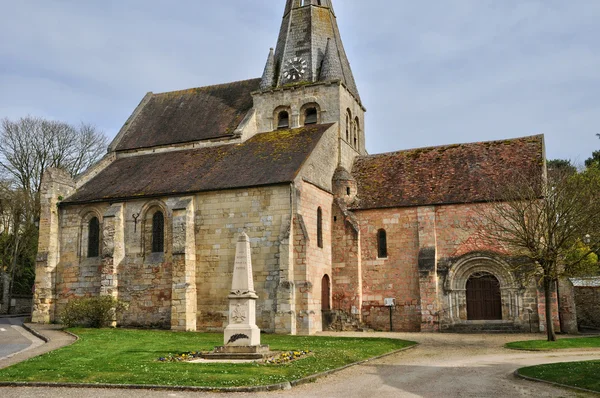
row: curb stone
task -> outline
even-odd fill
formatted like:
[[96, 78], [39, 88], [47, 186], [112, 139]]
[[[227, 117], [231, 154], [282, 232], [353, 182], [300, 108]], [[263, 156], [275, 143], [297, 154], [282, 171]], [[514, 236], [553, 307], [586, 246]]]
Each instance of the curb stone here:
[[[89, 384], [67, 383], [31, 382], [0, 382], [0, 387], [39, 387], [62, 388], [78, 388], [121, 389], [144, 390], [179, 391], [209, 392], [224, 393], [265, 392], [283, 390], [289, 390], [294, 387], [310, 383], [348, 368], [390, 356], [417, 347], [418, 343], [388, 353], [349, 364], [343, 366], [339, 368], [329, 370], [299, 379], [271, 385], [247, 387], [217, 387], [183, 386], [147, 385], [115, 384]], [[49, 341], [46, 337], [35, 331], [33, 334], [45, 341]], [[70, 332], [62, 331], [76, 337], [79, 341], [79, 337]]]
[[555, 382], [545, 380], [527, 376], [520, 374], [519, 369], [518, 369], [513, 372], [515, 377], [529, 381], [547, 384], [563, 388], [598, 394], [598, 391], [596, 391], [580, 387], [573, 386]]
[[[23, 323], [22, 327], [37, 337], [41, 339], [47, 343], [50, 342], [51, 339], [46, 336], [29, 325], [25, 323]], [[61, 332], [69, 335], [75, 338], [75, 342], [74, 340], [70, 345], [74, 343], [80, 339], [79, 336], [73, 333], [63, 329], [59, 329], [57, 330]]]
[[24, 323], [23, 322], [22, 327], [30, 333], [47, 343], [51, 340], [36, 330], [32, 328]]

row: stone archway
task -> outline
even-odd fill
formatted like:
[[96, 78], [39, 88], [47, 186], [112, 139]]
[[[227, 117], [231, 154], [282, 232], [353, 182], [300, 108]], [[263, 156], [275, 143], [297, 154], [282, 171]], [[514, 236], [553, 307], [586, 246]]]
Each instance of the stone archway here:
[[443, 316], [446, 321], [452, 323], [474, 320], [516, 320], [522, 315], [523, 297], [523, 292], [515, 276], [507, 263], [494, 255], [482, 253], [471, 253], [461, 258], [455, 263], [450, 268], [444, 284], [445, 301], [444, 305], [445, 309]]

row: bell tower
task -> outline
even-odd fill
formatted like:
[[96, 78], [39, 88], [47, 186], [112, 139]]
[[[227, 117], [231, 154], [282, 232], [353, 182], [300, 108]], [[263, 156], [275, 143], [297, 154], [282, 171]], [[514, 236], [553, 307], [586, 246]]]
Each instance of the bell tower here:
[[287, 0], [280, 32], [274, 54], [269, 56], [272, 66], [263, 77], [262, 88], [264, 89], [301, 83], [339, 80], [345, 84], [350, 92], [360, 101], [360, 96], [342, 42], [335, 14], [330, 0]]
[[287, 128], [296, 128], [308, 124], [338, 123], [338, 163], [350, 170], [354, 156], [366, 154], [364, 134], [364, 115], [365, 111], [341, 38], [334, 9], [331, 0], [286, 0], [282, 22], [276, 46], [270, 50], [264, 70], [259, 92], [253, 94], [259, 133]]

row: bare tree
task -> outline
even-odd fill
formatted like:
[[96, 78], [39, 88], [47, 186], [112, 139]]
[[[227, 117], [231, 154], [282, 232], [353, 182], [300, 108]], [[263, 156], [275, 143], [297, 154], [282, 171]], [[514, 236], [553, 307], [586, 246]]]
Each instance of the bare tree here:
[[37, 193], [40, 187], [42, 174], [49, 167], [62, 168], [74, 176], [80, 173], [98, 160], [105, 151], [107, 146], [107, 137], [91, 125], [82, 123], [76, 127], [66, 123], [31, 117], [26, 117], [15, 121], [4, 119], [0, 123], [0, 171], [9, 179], [15, 182], [17, 186], [31, 193]]
[[37, 243], [37, 229], [33, 222], [39, 217], [39, 193], [43, 172], [49, 167], [62, 168], [75, 177], [99, 159], [107, 148], [107, 137], [91, 125], [82, 123], [78, 126], [32, 117], [26, 117], [15, 121], [4, 119], [0, 121], [0, 280], [2, 278], [4, 303], [7, 297], [7, 288], [11, 293], [16, 282], [23, 282], [14, 278], [26, 274], [31, 279]]
[[496, 200], [486, 206], [482, 206], [476, 222], [481, 240], [486, 244], [502, 248], [513, 255], [529, 259], [526, 265], [517, 266], [529, 278], [533, 277], [543, 286], [546, 304], [546, 326], [548, 341], [556, 341], [552, 318], [551, 298], [553, 289], [559, 278], [585, 275], [598, 271], [597, 257], [594, 252], [600, 248], [600, 170], [589, 170], [574, 174], [568, 171], [554, 174], [551, 181], [516, 178], [503, 189], [493, 188], [496, 193]]

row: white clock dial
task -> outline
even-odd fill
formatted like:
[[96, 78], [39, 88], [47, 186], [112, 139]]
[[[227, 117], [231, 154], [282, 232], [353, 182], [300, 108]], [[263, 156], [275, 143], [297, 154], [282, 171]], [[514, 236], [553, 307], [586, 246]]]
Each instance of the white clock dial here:
[[287, 60], [284, 65], [283, 71], [283, 75], [286, 80], [294, 82], [300, 80], [306, 72], [308, 67], [307, 61], [300, 57], [294, 57]]

